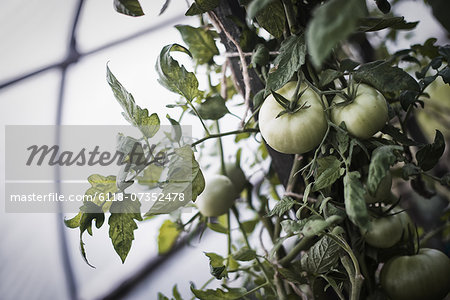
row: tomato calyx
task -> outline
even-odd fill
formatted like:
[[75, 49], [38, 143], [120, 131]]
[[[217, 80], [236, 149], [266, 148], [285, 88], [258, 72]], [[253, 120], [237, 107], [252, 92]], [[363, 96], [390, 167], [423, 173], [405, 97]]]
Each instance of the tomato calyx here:
[[299, 103], [301, 96], [305, 93], [306, 89], [306, 88], [298, 94], [298, 89], [296, 89], [296, 91], [292, 100], [289, 100], [272, 90], [271, 91], [271, 92], [278, 104], [284, 108], [276, 117], [277, 118], [278, 118], [287, 113], [291, 113], [292, 114], [296, 113], [302, 109], [308, 109], [310, 106], [307, 101], [301, 104]]

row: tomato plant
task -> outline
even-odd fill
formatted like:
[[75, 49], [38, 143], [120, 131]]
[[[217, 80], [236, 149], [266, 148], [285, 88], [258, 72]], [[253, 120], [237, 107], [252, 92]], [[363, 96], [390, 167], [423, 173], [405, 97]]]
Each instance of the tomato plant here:
[[327, 128], [327, 124], [322, 104], [319, 95], [305, 86], [301, 86], [300, 89], [296, 89], [296, 82], [290, 82], [275, 92], [287, 99], [292, 99], [298, 96], [294, 93], [302, 92], [298, 103], [299, 109], [280, 114], [286, 109], [276, 99], [273, 94], [269, 95], [263, 103], [259, 112], [259, 125], [262, 136], [269, 145], [276, 150], [283, 153], [294, 154], [301, 154], [309, 151], [317, 147], [323, 138]]
[[[158, 115], [137, 105], [133, 97], [107, 67], [107, 80], [126, 119], [143, 134], [138, 137], [123, 137], [118, 146], [130, 161], [130, 168], [109, 176], [94, 175], [88, 180], [92, 186], [86, 193], [127, 195], [136, 182], [150, 191], [183, 195], [181, 201], [164, 200], [155, 203], [142, 215], [140, 202], [127, 199], [109, 207], [101, 202], [85, 202], [78, 215], [66, 222], [67, 226], [79, 229], [81, 253], [87, 262], [83, 233], [92, 233], [92, 222], [102, 227], [105, 216], [109, 214], [110, 238], [123, 263], [130, 250], [138, 222], [144, 219], [166, 218], [159, 230], [160, 249], [169, 249], [190, 235], [209, 230], [227, 239], [227, 247], [216, 253], [206, 252], [211, 279], [204, 283], [194, 282], [187, 293], [201, 299], [388, 299], [385, 292], [393, 299], [428, 299], [445, 296], [448, 291], [449, 265], [445, 254], [424, 247], [448, 249], [450, 214], [448, 208], [450, 177], [445, 137], [436, 125], [432, 125], [434, 140], [426, 140], [417, 123], [417, 116], [427, 113], [434, 102], [428, 100], [427, 93], [438, 80], [450, 85], [450, 45], [438, 45], [434, 38], [394, 52], [380, 37], [397, 41], [399, 30], [415, 30], [417, 23], [396, 15], [400, 10], [387, 14], [398, 1], [376, 0], [377, 9], [363, 0], [329, 0], [325, 1], [265, 0], [238, 1], [194, 0], [185, 14], [199, 19], [199, 26], [177, 25], [182, 42], [165, 45], [156, 59], [156, 71], [161, 84], [176, 95], [173, 101], [167, 104], [170, 133], [166, 132]], [[156, 145], [157, 151], [167, 152], [167, 162], [156, 164], [135, 162], [130, 155], [130, 144], [138, 144], [143, 153], [153, 157], [151, 143], [160, 132], [162, 137]], [[140, 6], [137, 0], [119, 1], [119, 12], [126, 14]], [[184, 136], [183, 125], [199, 125], [192, 136]], [[208, 164], [224, 175], [202, 176]], [[449, 120], [446, 109], [434, 111], [443, 124]], [[183, 65], [172, 55], [174, 51], [186, 55], [187, 63]], [[226, 164], [231, 152], [247, 174], [243, 173], [238, 164]], [[184, 206], [197, 206], [191, 214], [183, 213]], [[213, 289], [207, 285], [220, 279], [221, 287]], [[180, 298], [175, 284], [173, 298]], [[386, 261], [380, 277], [378, 271]], [[195, 116], [194, 122], [185, 116]], [[160, 299], [170, 299], [160, 293]]]
[[434, 249], [423, 248], [416, 255], [394, 257], [384, 265], [381, 274], [381, 285], [383, 289], [391, 299], [402, 300], [412, 300], [427, 299], [434, 300], [443, 299], [450, 291], [450, 259], [443, 253]]
[[346, 127], [349, 132], [356, 137], [363, 139], [369, 138], [383, 128], [388, 119], [388, 112], [386, 100], [382, 94], [372, 87], [365, 84], [360, 84], [355, 87], [356, 91], [355, 94], [347, 105], [340, 95], [336, 95], [332, 102], [331, 118], [334, 123], [338, 125], [342, 122], [345, 122]]

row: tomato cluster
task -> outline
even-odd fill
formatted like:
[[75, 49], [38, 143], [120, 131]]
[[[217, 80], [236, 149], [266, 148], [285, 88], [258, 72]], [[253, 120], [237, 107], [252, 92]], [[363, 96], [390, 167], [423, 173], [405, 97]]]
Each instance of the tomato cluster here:
[[[323, 139], [327, 129], [327, 113], [324, 109], [327, 105], [316, 92], [303, 84], [299, 89], [302, 93], [298, 105], [305, 108], [279, 115], [285, 109], [272, 94], [267, 97], [261, 107], [259, 114], [259, 127], [264, 140], [274, 149], [285, 154], [301, 154], [309, 151], [317, 147]], [[363, 139], [369, 138], [383, 127], [388, 119], [387, 103], [382, 94], [375, 89], [365, 84], [358, 84], [353, 99], [347, 100], [337, 94], [331, 103], [331, 121], [337, 125], [344, 122], [349, 133], [358, 138]], [[297, 90], [295, 82], [290, 82], [275, 92], [287, 99], [293, 99]], [[344, 88], [343, 93], [350, 92]]]

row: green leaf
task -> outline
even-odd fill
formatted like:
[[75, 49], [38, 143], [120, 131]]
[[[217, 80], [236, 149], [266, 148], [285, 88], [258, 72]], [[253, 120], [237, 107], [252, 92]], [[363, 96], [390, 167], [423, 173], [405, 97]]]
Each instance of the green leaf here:
[[198, 299], [203, 300], [222, 300], [241, 299], [242, 297], [247, 291], [245, 288], [229, 288], [225, 291], [221, 289], [217, 289], [213, 290], [211, 289], [203, 290], [199, 290], [195, 289], [191, 284], [191, 290], [192, 292]]
[[397, 161], [397, 157], [394, 152], [396, 150], [402, 150], [402, 147], [398, 146], [389, 146], [382, 146], [375, 149], [372, 153], [371, 161], [369, 167], [369, 172], [368, 176], [367, 183], [368, 190], [371, 195], [375, 195], [377, 189], [379, 185], [382, 180], [386, 175], [392, 165]]
[[318, 7], [313, 13], [313, 17], [306, 30], [306, 40], [309, 52], [315, 65], [320, 66], [324, 60], [338, 43], [346, 38], [355, 30], [358, 19], [366, 13], [365, 1], [359, 0], [330, 0], [323, 5]]
[[406, 180], [408, 180], [410, 176], [411, 177], [415, 176], [420, 175], [421, 171], [419, 167], [412, 163], [406, 163], [402, 168], [402, 177]]
[[187, 16], [192, 16], [204, 13], [214, 9], [215, 8], [219, 5], [220, 1], [221, 0], [195, 0], [195, 1], [188, 10], [185, 14]]
[[284, 220], [280, 223], [282, 227], [282, 228], [287, 234], [288, 235], [296, 234], [300, 232], [308, 221], [308, 219], [303, 219], [298, 221], [288, 220]]
[[256, 45], [254, 52], [253, 51], [251, 63], [254, 66], [258, 66], [256, 65], [263, 66], [264, 66], [268, 64], [270, 59], [270, 54], [268, 49], [265, 45], [261, 44], [257, 44], [259, 45]]
[[419, 22], [406, 22], [404, 17], [396, 17], [380, 18], [369, 17], [363, 18], [358, 20], [358, 27], [359, 25], [358, 31], [362, 31], [366, 32], [377, 31], [388, 28], [391, 28], [397, 30], [409, 30], [415, 28]]
[[438, 71], [439, 76], [441, 76], [443, 80], [446, 84], [450, 84], [450, 67], [448, 65], [443, 68], [443, 69]]
[[309, 237], [317, 235], [329, 227], [342, 220], [341, 216], [333, 215], [324, 220], [322, 219], [318, 219], [314, 218], [308, 221], [307, 222], [304, 226], [301, 232], [305, 237]]
[[131, 248], [132, 242], [134, 239], [134, 230], [138, 228], [134, 220], [143, 221], [140, 212], [140, 202], [136, 200], [132, 200], [130, 194], [124, 194], [123, 200], [113, 202], [110, 209], [111, 214], [108, 223], [110, 227], [109, 234], [113, 245], [116, 252], [124, 263], [127, 256]]
[[170, 220], [165, 220], [159, 230], [158, 241], [158, 254], [164, 254], [170, 251], [175, 244], [176, 241], [178, 237], [181, 232], [177, 226], [178, 225]]
[[97, 205], [102, 207], [103, 211], [106, 212], [110, 207], [113, 201], [107, 201], [111, 195], [116, 193], [118, 190], [116, 183], [116, 176], [111, 175], [106, 177], [98, 174], [93, 174], [88, 177], [88, 182], [92, 185], [84, 194], [91, 197], [91, 201]]
[[194, 58], [199, 64], [203, 64], [211, 62], [214, 55], [218, 55], [219, 53], [214, 40], [214, 37], [211, 31], [205, 28], [201, 27], [196, 28], [188, 25], [178, 25], [174, 27], [179, 31], [182, 36], [183, 40], [188, 46], [189, 50], [192, 54]]
[[190, 72], [187, 72], [184, 66], [180, 66], [178, 62], [171, 57], [170, 52], [175, 51], [183, 52], [191, 56], [189, 50], [182, 46], [177, 44], [171, 44], [163, 47], [158, 57], [155, 68], [159, 76], [158, 82], [169, 90], [175, 93], [178, 93], [189, 101], [191, 101], [199, 94], [198, 85], [198, 81], [194, 73]]
[[398, 128], [389, 124], [387, 124], [381, 131], [386, 134], [390, 135], [394, 140], [404, 145], [410, 146], [417, 145], [418, 145], [418, 143], [408, 138], [408, 136], [406, 135]]
[[205, 225], [207, 225], [207, 227], [216, 232], [226, 234], [228, 233], [228, 229], [219, 223], [211, 223], [209, 222]]
[[182, 130], [180, 125], [179, 122], [173, 119], [167, 114], [166, 117], [168, 119], [172, 126], [173, 132], [173, 136], [170, 138], [176, 142], [179, 142], [182, 136]]
[[233, 254], [233, 258], [238, 261], [250, 261], [256, 258], [256, 252], [252, 249], [247, 248], [249, 247], [242, 247], [242, 248], [237, 251], [237, 252]]
[[158, 115], [154, 113], [150, 115], [147, 109], [143, 109], [135, 103], [133, 96], [123, 86], [111, 72], [107, 65], [107, 80], [113, 92], [116, 99], [122, 107], [124, 111], [122, 114], [127, 121], [134, 126], [140, 129], [140, 130], [145, 137], [150, 138], [154, 136], [160, 127], [160, 121]]
[[394, 66], [390, 66], [389, 62], [381, 61], [375, 61], [360, 66], [359, 69], [354, 72], [354, 80], [357, 82], [361, 82], [369, 84], [384, 94], [389, 97], [397, 97], [400, 95], [400, 91], [407, 90], [420, 91], [420, 87], [414, 78], [402, 69]]
[[268, 216], [272, 216], [276, 215], [280, 216], [282, 215], [293, 207], [294, 204], [296, 203], [294, 199], [290, 197], [286, 197], [286, 196], [279, 201], [278, 201], [274, 207], [270, 212]]
[[253, 219], [255, 220], [250, 220], [242, 222], [242, 226], [244, 230], [247, 234], [249, 234], [253, 232], [256, 226], [259, 222], [259, 219]]
[[302, 256], [301, 261], [301, 265], [304, 270], [311, 274], [324, 274], [329, 272], [336, 267], [339, 260], [339, 254], [341, 250], [340, 246], [331, 238], [328, 236], [324, 236], [316, 243]]
[[391, 9], [391, 6], [388, 0], [375, 0], [377, 6], [380, 11], [385, 14], [389, 13]]
[[328, 156], [317, 159], [317, 164], [318, 162], [317, 178], [314, 184], [313, 191], [317, 191], [332, 185], [334, 182], [342, 176], [341, 171], [341, 162], [334, 156]]
[[247, 15], [249, 19], [253, 19], [263, 8], [275, 0], [253, 0], [248, 6], [247, 11]]
[[331, 69], [327, 69], [323, 71], [322, 71], [320, 75], [319, 86], [322, 87], [323, 87], [334, 81], [336, 79], [340, 77], [343, 73], [339, 71]]
[[280, 38], [284, 31], [286, 19], [283, 6], [281, 1], [275, 1], [268, 4], [262, 9], [259, 12], [256, 16], [256, 19], [259, 25], [269, 32], [272, 35], [276, 38]]
[[436, 130], [434, 142], [431, 144], [426, 145], [419, 149], [416, 154], [416, 158], [419, 166], [425, 171], [431, 170], [438, 162], [440, 158], [444, 152], [445, 148], [445, 142], [444, 138], [442, 134], [439, 130]]
[[271, 90], [278, 90], [283, 86], [289, 81], [290, 81], [295, 72], [305, 63], [306, 47], [304, 40], [304, 36], [302, 35], [300, 36], [291, 36], [283, 41], [280, 47], [280, 54], [275, 58], [274, 63], [276, 69], [268, 75], [267, 83], [266, 88], [266, 95], [268, 95]]
[[64, 224], [69, 228], [73, 228], [71, 229], [78, 228], [80, 225], [80, 220], [82, 216], [82, 214], [80, 211], [76, 216], [71, 219], [64, 219]]
[[346, 212], [350, 220], [356, 225], [363, 229], [367, 228], [368, 224], [369, 218], [364, 196], [365, 192], [362, 184], [359, 179], [361, 175], [356, 171], [351, 172], [347, 172], [344, 178], [344, 200]]
[[[205, 186], [204, 178], [198, 163], [195, 159], [194, 154], [190, 146], [187, 145], [182, 147], [174, 149], [174, 154], [170, 156], [169, 167], [166, 183], [161, 193], [165, 195], [176, 193], [178, 197], [176, 201], [163, 199], [166, 201], [157, 201], [144, 216], [149, 216], [159, 214], [167, 214], [185, 205], [190, 201], [194, 201], [203, 190]], [[180, 199], [181, 195], [183, 195], [184, 199]]]
[[223, 262], [224, 262], [224, 258], [216, 253], [210, 252], [209, 253], [205, 252], [205, 255], [209, 258], [210, 264], [210, 271], [213, 276], [218, 279], [220, 279], [226, 276], [226, 267]]
[[138, 0], [114, 0], [114, 9], [118, 12], [126, 15], [135, 17], [144, 15], [142, 8]]
[[226, 115], [229, 111], [225, 104], [225, 100], [219, 95], [214, 95], [214, 96], [206, 98], [204, 102], [203, 102], [198, 106], [197, 110], [199, 114], [202, 119], [211, 120], [217, 120], [221, 118]]
[[89, 266], [94, 268], [94, 266], [90, 264], [87, 258], [83, 240], [82, 239], [83, 234], [86, 229], [91, 236], [93, 234], [92, 229], [92, 221], [95, 220], [95, 224], [98, 229], [103, 225], [105, 217], [102, 208], [94, 203], [86, 200], [80, 208], [81, 217], [79, 221], [80, 235], [80, 249], [82, 256], [84, 260]]
[[137, 177], [137, 179], [139, 184], [148, 186], [150, 188], [154, 188], [158, 186], [159, 180], [164, 169], [163, 167], [155, 165], [156, 164], [152, 164], [147, 167], [144, 170], [142, 175]]
[[176, 284], [175, 284], [172, 290], [173, 295], [174, 299], [175, 300], [182, 300], [182, 298], [179, 292]]

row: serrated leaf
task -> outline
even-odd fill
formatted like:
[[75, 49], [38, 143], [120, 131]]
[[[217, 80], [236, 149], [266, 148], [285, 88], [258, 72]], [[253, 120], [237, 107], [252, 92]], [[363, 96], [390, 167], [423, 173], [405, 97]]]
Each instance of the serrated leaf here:
[[374, 31], [378, 31], [383, 29], [390, 28], [397, 30], [409, 30], [415, 28], [419, 22], [409, 22], [405, 21], [404, 17], [394, 17], [382, 18], [369, 17], [363, 18], [358, 20], [358, 27], [359, 25], [358, 31], [370, 32]]
[[188, 25], [178, 25], [174, 27], [179, 31], [182, 36], [183, 40], [188, 46], [189, 50], [196, 61], [200, 64], [205, 64], [210, 62], [214, 56], [220, 54], [215, 43], [213, 35], [211, 31], [205, 28], [201, 27], [196, 28]]
[[278, 201], [274, 207], [270, 212], [268, 216], [272, 216], [276, 215], [280, 216], [282, 215], [293, 207], [294, 204], [296, 203], [294, 199], [290, 197], [284, 197], [279, 201]]
[[382, 180], [386, 175], [390, 168], [397, 160], [397, 158], [394, 152], [396, 150], [402, 150], [402, 147], [396, 146], [387, 145], [376, 148], [372, 153], [371, 161], [369, 167], [369, 172], [368, 176], [367, 183], [368, 190], [371, 195], [375, 195], [377, 189], [379, 185]]
[[165, 220], [159, 230], [158, 241], [158, 254], [164, 254], [170, 251], [175, 244], [176, 241], [178, 237], [181, 232], [180, 230], [175, 223], [170, 220]]
[[187, 145], [182, 147], [174, 149], [174, 154], [170, 156], [168, 173], [166, 182], [161, 193], [165, 195], [176, 193], [179, 195], [183, 194], [184, 200], [178, 197], [177, 201], [157, 201], [144, 216], [149, 216], [159, 214], [164, 214], [169, 213], [185, 205], [190, 201], [194, 201], [203, 190], [205, 186], [205, 181], [198, 163], [195, 159], [194, 154], [190, 146]]
[[256, 17], [258, 24], [266, 30], [272, 35], [276, 38], [281, 37], [284, 31], [286, 19], [283, 6], [280, 1], [275, 1], [270, 3], [260, 10]]
[[313, 62], [316, 66], [320, 66], [324, 60], [338, 43], [348, 37], [353, 32], [356, 27], [358, 19], [364, 15], [366, 10], [365, 5], [365, 1], [357, 0], [331, 0], [320, 6], [313, 12], [313, 17], [306, 29], [306, 42]]
[[390, 65], [389, 62], [381, 61], [375, 61], [360, 66], [354, 73], [354, 80], [357, 82], [361, 82], [369, 84], [388, 97], [397, 97], [400, 95], [400, 91], [405, 90], [420, 91], [420, 87], [416, 80], [407, 73], [403, 69]]
[[364, 195], [365, 191], [362, 184], [359, 179], [361, 175], [356, 171], [351, 172], [347, 172], [344, 177], [344, 199], [345, 207], [347, 215], [352, 222], [359, 227], [363, 229], [367, 228], [368, 224], [369, 218]]
[[317, 159], [318, 166], [317, 173], [317, 178], [315, 181], [313, 191], [317, 191], [332, 185], [335, 181], [341, 177], [341, 162], [334, 156], [328, 156]]
[[160, 121], [158, 115], [154, 113], [150, 115], [147, 109], [143, 109], [135, 103], [133, 96], [123, 86], [111, 72], [107, 65], [107, 81], [111, 88], [116, 99], [122, 107], [124, 111], [122, 114], [127, 121], [131, 124], [139, 129], [145, 137], [150, 138], [156, 134], [160, 127]]
[[204, 13], [214, 9], [215, 8], [219, 5], [220, 1], [221, 0], [195, 0], [195, 2], [193, 3], [185, 14], [187, 16], [192, 16]]
[[197, 109], [197, 110], [199, 114], [202, 119], [211, 120], [217, 120], [221, 118], [226, 115], [229, 111], [225, 104], [225, 100], [219, 95], [215, 95], [205, 99], [205, 101], [200, 104]]
[[138, 0], [114, 0], [114, 9], [118, 12], [126, 15], [135, 17], [144, 15], [142, 8]]
[[177, 44], [171, 44], [163, 47], [158, 57], [155, 68], [159, 76], [158, 82], [169, 90], [175, 93], [178, 93], [189, 101], [191, 101], [199, 94], [198, 85], [198, 81], [194, 73], [188, 71], [175, 60], [171, 57], [170, 52], [175, 51], [183, 52], [191, 56], [189, 50], [182, 46]]
[[247, 248], [249, 247], [242, 247], [242, 248], [237, 251], [237, 252], [233, 254], [233, 258], [238, 261], [250, 261], [256, 258], [256, 252], [252, 249]]
[[337, 265], [339, 258], [340, 246], [331, 238], [327, 236], [324, 236], [308, 250], [306, 254], [302, 255], [301, 262], [302, 269], [306, 270], [309, 274], [324, 274], [329, 272]]
[[244, 288], [230, 288], [229, 287], [227, 291], [220, 289], [211, 290], [213, 289], [202, 290], [199, 290], [195, 289], [191, 284], [191, 290], [192, 292], [195, 296], [196, 297], [201, 300], [224, 300], [239, 299], [248, 291]]
[[304, 219], [296, 221], [290, 220], [285, 220], [281, 221], [281, 225], [283, 230], [289, 235], [296, 234], [300, 232], [308, 221], [308, 219]]
[[[90, 200], [98, 206], [101, 206], [105, 213], [110, 207], [112, 202], [107, 200], [111, 198], [112, 193], [113, 194], [119, 191], [116, 182], [116, 176], [111, 175], [106, 177], [98, 174], [93, 174], [88, 177], [88, 182], [92, 185], [85, 193], [85, 195], [90, 197]], [[87, 209], [87, 207], [84, 208]]]
[[275, 58], [274, 63], [276, 70], [272, 72], [268, 75], [267, 83], [265, 93], [267, 96], [271, 90], [278, 90], [288, 82], [292, 77], [297, 70], [305, 63], [306, 47], [304, 40], [304, 36], [302, 35], [300, 36], [293, 36], [289, 37], [283, 41], [280, 47], [280, 54]]
[[132, 242], [134, 239], [134, 230], [138, 228], [136, 224], [135, 220], [142, 221], [142, 218], [140, 212], [140, 202], [136, 200], [132, 200], [130, 194], [124, 194], [123, 200], [113, 202], [110, 209], [111, 214], [108, 221], [110, 227], [109, 232], [109, 236], [116, 252], [124, 263], [127, 256], [131, 248]]
[[210, 272], [215, 278], [220, 279], [226, 276], [226, 267], [223, 262], [224, 262], [224, 258], [221, 256], [215, 253], [211, 252], [205, 252], [205, 255], [209, 258], [210, 268]]
[[425, 145], [417, 151], [416, 156], [417, 161], [422, 170], [427, 171], [433, 168], [437, 164], [445, 149], [445, 142], [444, 138], [442, 134], [439, 130], [436, 130], [434, 141], [432, 144]]
[[64, 219], [64, 224], [69, 228], [73, 228], [71, 229], [78, 228], [80, 225], [80, 221], [82, 214], [80, 211], [76, 216], [71, 219]]

